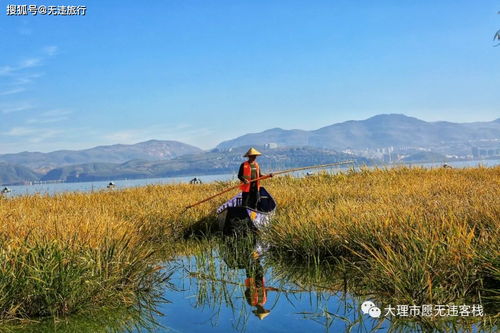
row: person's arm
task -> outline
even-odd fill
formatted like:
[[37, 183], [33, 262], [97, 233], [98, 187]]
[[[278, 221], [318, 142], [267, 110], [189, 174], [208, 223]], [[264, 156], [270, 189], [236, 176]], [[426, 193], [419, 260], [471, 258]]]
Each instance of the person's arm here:
[[240, 166], [238, 174], [238, 179], [242, 182], [246, 184], [247, 182], [248, 184], [248, 180], [246, 180], [243, 176], [243, 164], [244, 166], [243, 162]]

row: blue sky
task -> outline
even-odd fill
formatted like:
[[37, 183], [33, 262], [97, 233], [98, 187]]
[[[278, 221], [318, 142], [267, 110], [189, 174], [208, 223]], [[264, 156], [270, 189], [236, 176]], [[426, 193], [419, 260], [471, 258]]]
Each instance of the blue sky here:
[[[103, 144], [133, 143], [155, 138], [178, 140], [208, 149], [225, 139], [274, 127], [312, 129], [352, 119], [364, 119], [379, 113], [402, 113], [430, 121], [443, 120], [463, 122], [492, 120], [500, 116], [500, 47], [493, 47], [493, 35], [500, 27], [500, 1], [334, 1], [282, 1], [264, 0], [198, 1], [182, 0], [146, 1], [35, 1], [21, 2], [11, 0], [0, 2], [0, 153], [85, 148]], [[7, 16], [5, 8], [7, 4], [87, 5], [87, 15], [79, 17], [28, 16], [24, 17]]]

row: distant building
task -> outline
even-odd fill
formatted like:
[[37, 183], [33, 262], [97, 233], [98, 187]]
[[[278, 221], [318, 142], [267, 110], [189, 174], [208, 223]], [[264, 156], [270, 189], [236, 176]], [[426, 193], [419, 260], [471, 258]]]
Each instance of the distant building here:
[[270, 149], [274, 149], [278, 148], [278, 144], [276, 143], [267, 143], [266, 145], [265, 143], [265, 148]]

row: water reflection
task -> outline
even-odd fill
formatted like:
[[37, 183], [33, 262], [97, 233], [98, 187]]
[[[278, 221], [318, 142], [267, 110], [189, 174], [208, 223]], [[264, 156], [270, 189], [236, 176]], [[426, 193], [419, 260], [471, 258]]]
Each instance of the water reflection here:
[[50, 320], [37, 324], [8, 330], [14, 332], [142, 332], [146, 331], [159, 332], [308, 332], [421, 332], [439, 331], [448, 332], [496, 332], [497, 313], [491, 313], [483, 318], [454, 318], [427, 318], [417, 317], [404, 319], [391, 317], [372, 318], [361, 312], [361, 303], [366, 300], [373, 300], [375, 304], [383, 305], [383, 298], [356, 287], [356, 273], [346, 270], [342, 263], [306, 263], [276, 255], [254, 237], [197, 241], [187, 244], [182, 256], [166, 262], [164, 272], [170, 277], [161, 284], [161, 293], [152, 289], [136, 305], [123, 309], [104, 310], [97, 313], [89, 313], [56, 321]]
[[[494, 314], [483, 318], [424, 318], [420, 317], [406, 318], [383, 317], [373, 318], [361, 312], [361, 303], [369, 298], [377, 304], [383, 305], [383, 298], [354, 287], [356, 279], [352, 273], [346, 271], [342, 264], [308, 263], [295, 262], [289, 258], [275, 256], [253, 237], [241, 239], [226, 239], [211, 243], [191, 256], [178, 259], [177, 263], [182, 267], [173, 280], [183, 292], [175, 295], [167, 294], [174, 304], [163, 306], [160, 310], [166, 314], [164, 324], [178, 332], [251, 332], [255, 331], [268, 332], [302, 332], [306, 331], [337, 332], [351, 331], [356, 332], [406, 332], [449, 331], [453, 332], [472, 331], [495, 331]], [[183, 313], [181, 321], [178, 317], [179, 312]], [[175, 317], [170, 315], [175, 307]], [[185, 274], [178, 274], [181, 270]]]
[[262, 251], [262, 247], [253, 236], [240, 240], [237, 238], [229, 238], [222, 242], [219, 251], [222, 255], [224, 261], [228, 268], [233, 269], [244, 269], [246, 278], [244, 282], [245, 289], [244, 294], [248, 305], [255, 308], [251, 311], [256, 317], [262, 320], [270, 314], [271, 310], [265, 308], [267, 297], [269, 291], [280, 291], [276, 288], [267, 286], [265, 282], [265, 273], [264, 268], [261, 262]]

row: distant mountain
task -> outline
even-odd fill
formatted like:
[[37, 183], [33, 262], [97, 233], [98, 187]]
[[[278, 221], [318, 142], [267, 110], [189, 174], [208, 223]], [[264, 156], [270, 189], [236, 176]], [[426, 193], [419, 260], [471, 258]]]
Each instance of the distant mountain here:
[[32, 170], [26, 167], [18, 165], [6, 163], [4, 162], [0, 162], [0, 184], [12, 185], [13, 184], [21, 184], [27, 181], [35, 181], [39, 179], [39, 175]]
[[[242, 156], [245, 151], [242, 147], [229, 152], [213, 151], [199, 154], [187, 155], [164, 161], [153, 161], [135, 160], [120, 164], [104, 163], [94, 163], [69, 166], [53, 169], [40, 179], [44, 181], [52, 181], [59, 180], [71, 182], [84, 181], [90, 181], [143, 178], [189, 175], [201, 175], [223, 173], [237, 173], [240, 164], [245, 160]], [[264, 172], [275, 170], [319, 164], [332, 163], [337, 161], [354, 159], [358, 165], [371, 164], [370, 160], [330, 150], [306, 147], [298, 148], [289, 148], [267, 149], [258, 147], [264, 154], [258, 159]]]
[[22, 165], [43, 173], [51, 169], [68, 165], [87, 163], [122, 163], [133, 159], [150, 160], [165, 160], [188, 154], [200, 153], [202, 150], [196, 147], [176, 141], [167, 141], [151, 140], [149, 141], [130, 145], [120, 144], [105, 146], [100, 146], [89, 149], [81, 150], [61, 150], [48, 153], [32, 152], [24, 152], [13, 154], [8, 154], [0, 155], [0, 161], [9, 163]]
[[436, 122], [428, 122], [400, 114], [383, 114], [359, 121], [348, 121], [332, 125], [311, 131], [299, 130], [285, 130], [276, 128], [257, 133], [248, 134], [220, 143], [217, 148], [223, 150], [242, 146], [257, 145], [263, 145], [275, 142], [279, 146], [307, 146], [339, 150], [350, 148], [355, 149], [375, 148], [393, 146], [430, 146], [448, 142], [466, 142], [470, 140], [491, 139], [500, 139], [500, 123], [499, 119], [490, 122], [456, 123], [440, 121]]

